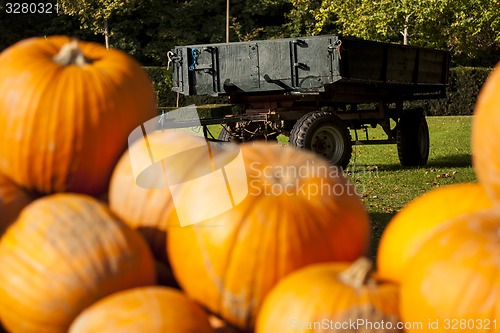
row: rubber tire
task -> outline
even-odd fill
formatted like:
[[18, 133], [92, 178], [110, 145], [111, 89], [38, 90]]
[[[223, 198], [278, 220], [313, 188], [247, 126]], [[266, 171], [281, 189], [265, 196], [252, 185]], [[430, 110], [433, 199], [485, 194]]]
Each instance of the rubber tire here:
[[228, 141], [230, 141], [232, 137], [229, 131], [227, 131], [225, 127], [223, 127], [220, 132], [217, 139], [220, 141], [230, 142]]
[[416, 112], [406, 112], [399, 120], [397, 131], [397, 146], [399, 159], [402, 166], [422, 166], [426, 164], [428, 160], [430, 142], [429, 137], [429, 132], [427, 122], [423, 112], [414, 111]]
[[296, 147], [306, 149], [318, 153], [312, 146], [315, 133], [326, 126], [331, 127], [331, 130], [336, 131], [336, 136], [341, 138], [342, 142], [340, 144], [344, 150], [339, 153], [335, 151], [332, 155], [328, 156], [321, 155], [332, 163], [344, 169], [348, 166], [352, 153], [352, 144], [349, 130], [345, 124], [336, 116], [331, 113], [318, 111], [308, 113], [301, 117], [292, 128], [289, 139], [290, 144]]

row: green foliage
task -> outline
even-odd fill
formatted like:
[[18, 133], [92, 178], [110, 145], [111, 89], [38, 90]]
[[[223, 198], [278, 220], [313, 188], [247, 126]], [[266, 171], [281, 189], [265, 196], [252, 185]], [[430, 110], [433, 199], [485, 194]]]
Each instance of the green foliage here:
[[259, 39], [266, 39], [284, 37], [286, 36], [285, 32], [282, 27], [286, 22], [284, 13], [290, 10], [290, 4], [288, 0], [260, 0], [256, 1], [231, 1], [231, 25], [230, 29], [232, 38], [231, 41], [245, 41]]
[[[293, 7], [287, 15], [288, 22], [284, 25], [289, 35], [291, 36], [314, 35], [316, 31], [316, 14], [320, 9], [322, 2], [321, 0], [304, 1], [302, 0], [290, 0]], [[331, 21], [328, 18], [332, 15], [325, 13], [324, 24]], [[325, 27], [321, 30], [331, 31]]]
[[476, 103], [477, 97], [485, 81], [491, 71], [491, 68], [481, 68], [459, 67], [450, 70], [450, 83], [446, 99], [426, 102], [425, 107], [429, 114], [434, 115], [472, 115], [475, 103]]
[[105, 23], [114, 15], [128, 12], [134, 7], [134, 0], [123, 0], [119, 1], [115, 0], [58, 0], [60, 7], [60, 11], [65, 14], [78, 17], [81, 23], [84, 28], [89, 28], [96, 33], [104, 34]]
[[[6, 14], [5, 2], [0, 1], [0, 52], [4, 49], [23, 39], [34, 37], [42, 37], [54, 35], [59, 35], [63, 32], [74, 37], [90, 41], [94, 41], [95, 37], [91, 31], [79, 29], [80, 25], [76, 18], [63, 14], [57, 15], [54, 10], [52, 14], [47, 13], [41, 14]], [[45, 2], [55, 4], [56, 0], [50, 0]]]
[[[233, 105], [229, 104], [205, 104], [201, 105], [199, 104], [191, 103], [186, 105], [195, 104], [198, 115], [200, 119], [213, 118], [221, 118], [225, 116], [233, 113]], [[214, 136], [216, 138], [220, 131], [221, 125], [210, 125], [211, 127], [210, 131]], [[177, 109], [176, 107], [161, 107], [160, 110], [166, 112]], [[212, 128], [215, 128], [215, 131], [212, 131]]]
[[453, 48], [453, 58], [457, 63], [478, 66], [492, 66], [499, 60], [498, 56], [500, 49], [500, 4], [498, 0], [469, 0], [465, 1], [447, 0], [322, 0], [315, 1], [301, 0], [290, 0], [294, 7], [289, 18], [296, 23], [288, 25], [293, 33], [302, 32], [313, 34], [336, 33], [377, 41], [404, 43], [406, 35], [408, 44], [438, 48]]
[[474, 0], [460, 1], [446, 0], [450, 2], [452, 10], [450, 14], [453, 18], [446, 34], [449, 41], [449, 46], [454, 48], [453, 52], [456, 62], [462, 64], [466, 64], [470, 66], [492, 66], [500, 60], [500, 0]]
[[171, 71], [167, 70], [166, 67], [153, 67], [149, 66], [144, 68], [151, 80], [157, 96], [157, 104], [161, 106], [172, 105], [175, 98], [174, 94], [171, 90], [172, 83], [171, 78]]
[[[123, 50], [137, 58], [141, 63], [153, 65], [167, 65], [166, 52], [177, 45], [225, 42], [226, 0], [191, 0], [187, 1], [169, 0], [126, 0], [114, 1], [80, 0], [75, 2], [64, 0], [60, 3], [64, 13], [78, 17], [83, 28], [90, 29], [97, 34], [103, 34], [106, 22], [108, 27], [108, 34], [111, 46]], [[288, 0], [260, 0], [255, 2], [231, 1], [231, 18], [230, 37], [231, 41], [249, 40], [259, 38], [272, 38], [283, 33], [281, 26], [284, 22], [284, 13], [289, 6]]]
[[[230, 40], [234, 42], [258, 39], [266, 39], [317, 34], [339, 34], [386, 42], [403, 43], [406, 34], [408, 44], [444, 49], [452, 48], [453, 66], [469, 66], [492, 67], [498, 62], [500, 51], [500, 0], [268, 0], [243, 1], [230, 0]], [[155, 66], [167, 64], [166, 52], [177, 45], [225, 42], [226, 0], [75, 0], [59, 0], [60, 10], [59, 16], [42, 14], [5, 15], [5, 5], [0, 1], [0, 28], [2, 35], [0, 42], [1, 50], [23, 38], [56, 34], [66, 34], [88, 40], [97, 40], [104, 44], [103, 31], [107, 22], [110, 45], [126, 52], [137, 58], [142, 64]]]
[[425, 39], [419, 37], [426, 35], [428, 31], [443, 19], [442, 14], [446, 9], [446, 1], [400, 0], [355, 0], [347, 1], [333, 0], [331, 1], [323, 1], [315, 15], [316, 23], [314, 33], [321, 33], [329, 19], [335, 16], [341, 28], [341, 34], [368, 39], [384, 41], [404, 41], [405, 30], [408, 38], [413, 40], [420, 45], [425, 44]]

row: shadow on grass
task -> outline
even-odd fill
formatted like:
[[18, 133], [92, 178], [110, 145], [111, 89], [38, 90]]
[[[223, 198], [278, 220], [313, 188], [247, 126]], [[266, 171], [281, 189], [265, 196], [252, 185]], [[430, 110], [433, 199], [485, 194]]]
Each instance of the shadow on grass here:
[[371, 240], [370, 257], [375, 261], [377, 251], [381, 236], [385, 228], [389, 222], [396, 213], [374, 212], [370, 212], [369, 215], [371, 220], [372, 226], [372, 235]]
[[464, 167], [468, 167], [472, 166], [472, 158], [470, 154], [456, 154], [454, 155], [443, 156], [436, 158], [430, 159], [426, 165], [418, 167], [407, 166], [403, 166], [400, 164], [391, 163], [391, 164], [370, 165], [366, 164], [362, 165], [358, 165], [355, 167], [359, 170], [360, 168], [377, 169], [377, 171], [392, 171], [411, 170], [421, 168], [443, 168]]
[[428, 162], [427, 167], [468, 167], [472, 166], [472, 158], [470, 154], [454, 154], [456, 155], [443, 156], [438, 158], [434, 158]]

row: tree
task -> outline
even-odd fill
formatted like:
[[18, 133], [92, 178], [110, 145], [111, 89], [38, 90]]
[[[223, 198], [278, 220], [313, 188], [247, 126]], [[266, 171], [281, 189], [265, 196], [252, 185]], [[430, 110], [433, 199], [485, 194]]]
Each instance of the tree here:
[[141, 63], [149, 65], [167, 65], [167, 52], [177, 45], [223, 42], [225, 38], [225, 0], [212, 1], [208, 0], [192, 0], [188, 1], [174, 0], [143, 0], [136, 2], [130, 10], [113, 14], [109, 19], [109, 23], [112, 28], [110, 32], [113, 47], [121, 49], [137, 58]]
[[286, 33], [282, 27], [286, 22], [286, 13], [292, 8], [288, 0], [259, 0], [253, 1], [231, 0], [231, 30], [233, 34], [233, 41], [242, 41], [260, 39], [267, 39], [281, 37], [285, 37]]
[[466, 63], [473, 66], [492, 66], [499, 61], [500, 47], [500, 0], [479, 0], [457, 1], [448, 0], [452, 4], [453, 20], [448, 29], [449, 46], [453, 47], [453, 53], [459, 63]]
[[40, 13], [10, 14], [6, 13], [5, 2], [0, 1], [0, 52], [6, 48], [23, 39], [34, 37], [43, 37], [53, 35], [60, 35], [64, 33], [69, 34], [77, 38], [94, 41], [95, 37], [92, 33], [86, 30], [79, 29], [80, 25], [76, 18], [60, 13], [60, 16], [54, 11], [55, 0], [50, 0], [45, 3], [52, 3], [52, 13]]
[[84, 28], [89, 28], [97, 34], [103, 34], [105, 37], [105, 44], [108, 49], [109, 47], [109, 27], [108, 23], [110, 18], [115, 15], [129, 11], [134, 7], [134, 0], [64, 0], [59, 0], [60, 10], [61, 13], [78, 17], [81, 23]]
[[446, 2], [439, 0], [352, 0], [348, 1], [340, 0], [323, 0], [319, 5], [305, 0], [291, 0], [295, 7], [301, 11], [312, 14], [314, 18], [313, 34], [318, 34], [326, 32], [329, 21], [335, 20], [341, 34], [381, 41], [399, 41], [409, 45], [410, 39], [414, 39], [417, 44], [421, 44], [419, 38], [429, 27], [434, 25], [442, 19], [441, 15], [446, 9]]
[[[321, 0], [317, 1], [297, 0], [290, 0], [294, 8], [291, 13], [303, 13], [302, 17], [314, 19], [305, 21], [311, 34], [335, 33], [379, 41], [394, 42], [446, 49], [452, 46], [454, 58], [465, 64], [488, 66], [493, 66], [498, 59], [497, 55], [500, 48], [500, 0], [467, 0], [463, 1], [449, 0]], [[295, 26], [305, 25], [300, 23]]]
[[[110, 17], [111, 33], [113, 46], [121, 49], [134, 56], [144, 64], [166, 65], [167, 61], [166, 52], [177, 45], [201, 44], [210, 43], [220, 43], [225, 42], [226, 0], [191, 0], [187, 1], [173, 0], [145, 0], [137, 2], [133, 9]], [[282, 26], [286, 21], [285, 14], [290, 7], [288, 0], [260, 0], [253, 2], [241, 0], [231, 0], [231, 14], [230, 41], [238, 41], [284, 37]]]
[[329, 30], [326, 26], [327, 22], [331, 22], [330, 17], [332, 13], [321, 13], [326, 16], [320, 20], [323, 21], [321, 29], [316, 28], [317, 23], [316, 18], [317, 17], [323, 2], [322, 0], [314, 0], [310, 1], [300, 0], [290, 0], [292, 8], [286, 15], [289, 21], [283, 26], [290, 36], [313, 35]]

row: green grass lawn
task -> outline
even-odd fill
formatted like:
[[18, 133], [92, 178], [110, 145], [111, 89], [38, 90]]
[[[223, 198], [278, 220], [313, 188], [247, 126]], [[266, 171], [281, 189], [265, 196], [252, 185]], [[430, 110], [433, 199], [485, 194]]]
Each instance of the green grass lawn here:
[[[377, 246], [382, 232], [389, 221], [403, 206], [416, 197], [431, 189], [448, 184], [475, 181], [476, 179], [471, 163], [470, 132], [472, 116], [450, 116], [446, 117], [427, 117], [430, 135], [430, 151], [428, 164], [424, 167], [414, 168], [405, 168], [400, 165], [396, 145], [383, 145], [355, 146], [349, 168], [353, 170], [349, 175], [351, 181], [357, 184], [362, 193], [362, 199], [368, 210], [373, 224], [373, 238], [372, 257], [375, 256]], [[382, 131], [378, 128], [369, 133], [370, 137], [382, 137]]]
[[[440, 186], [455, 183], [475, 181], [476, 179], [471, 163], [470, 134], [472, 116], [448, 116], [446, 117], [427, 117], [430, 135], [430, 151], [428, 164], [424, 167], [412, 168], [402, 167], [399, 162], [396, 145], [374, 145], [354, 146], [351, 162], [347, 170], [349, 179], [355, 184], [370, 215], [372, 222], [373, 230], [371, 255], [374, 259], [380, 237], [389, 220], [408, 202], [427, 191]], [[369, 138], [387, 138], [379, 127], [369, 130]], [[220, 129], [216, 125], [210, 129], [216, 137]], [[279, 142], [287, 143], [287, 137], [280, 137]], [[359, 138], [364, 138], [364, 132], [358, 131]]]

